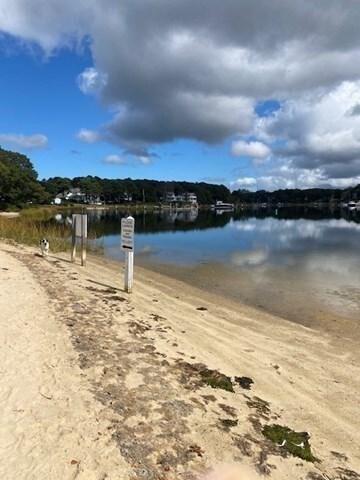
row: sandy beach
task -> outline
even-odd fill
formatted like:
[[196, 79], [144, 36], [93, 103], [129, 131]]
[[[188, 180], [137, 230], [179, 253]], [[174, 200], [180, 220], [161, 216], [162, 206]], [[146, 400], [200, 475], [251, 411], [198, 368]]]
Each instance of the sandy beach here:
[[[88, 255], [87, 267], [69, 263], [70, 254], [52, 254], [44, 260], [36, 248], [1, 243], [0, 255], [1, 391], [0, 477], [4, 480], [133, 479], [196, 479], [216, 466], [233, 463], [248, 466], [256, 478], [360, 480], [360, 358], [357, 325], [347, 325], [345, 335], [335, 329], [314, 330], [239, 304], [153, 272], [136, 267], [133, 294], [123, 292], [123, 264]], [[282, 444], [270, 441], [262, 433], [265, 426], [275, 424], [286, 426], [298, 432], [308, 432], [314, 463], [289, 454]], [[214, 370], [230, 378], [233, 391], [214, 388], [204, 382], [201, 372]], [[244, 377], [253, 381], [244, 389]], [[323, 318], [324, 325], [337, 319]]]

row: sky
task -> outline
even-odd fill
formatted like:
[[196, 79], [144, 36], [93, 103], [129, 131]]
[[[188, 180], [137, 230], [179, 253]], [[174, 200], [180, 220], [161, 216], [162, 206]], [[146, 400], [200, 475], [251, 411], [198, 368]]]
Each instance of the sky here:
[[360, 2], [355, 0], [20, 0], [0, 0], [0, 146], [23, 153], [30, 158], [40, 178], [96, 175], [103, 178], [122, 178], [172, 180], [224, 184], [232, 190], [241, 188], [253, 191], [261, 189], [331, 187], [343, 188], [360, 183]]

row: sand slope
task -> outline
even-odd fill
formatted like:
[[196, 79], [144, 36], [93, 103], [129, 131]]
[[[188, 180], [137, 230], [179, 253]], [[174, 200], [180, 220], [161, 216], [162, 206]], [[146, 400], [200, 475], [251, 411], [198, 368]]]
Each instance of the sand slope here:
[[4, 480], [37, 479], [94, 479], [113, 478], [126, 478], [127, 467], [112, 441], [107, 429], [109, 423], [102, 405], [89, 394], [87, 382], [82, 379], [75, 352], [72, 346], [65, 326], [57, 321], [44, 289], [37, 283], [27, 268], [18, 261], [0, 250], [0, 276], [1, 280], [0, 299], [0, 322], [1, 326], [0, 363], [1, 386], [0, 393], [0, 458], [0, 478]]
[[[0, 271], [3, 288], [0, 295], [2, 328], [1, 357], [2, 361], [0, 402], [3, 413], [1, 425], [5, 432], [1, 447], [7, 461], [1, 463], [1, 478], [95, 478], [189, 479], [220, 463], [233, 461], [249, 465], [255, 473], [278, 479], [316, 479], [325, 478], [360, 479], [360, 460], [359, 409], [360, 375], [358, 345], [354, 342], [316, 332], [222, 299], [141, 269], [136, 269], [133, 295], [123, 294], [123, 266], [90, 256], [86, 269], [68, 262], [68, 256], [50, 256], [48, 261], [39, 257], [34, 249], [4, 245], [0, 255], [1, 267], [10, 269]], [[261, 432], [264, 426], [273, 423], [286, 425], [298, 431], [309, 431], [313, 453], [320, 460], [314, 464], [286, 454], [284, 450], [265, 439]], [[230, 377], [247, 376], [254, 381], [250, 391], [234, 384], [234, 393], [205, 386], [198, 372], [205, 368], [215, 369]], [[258, 408], [259, 403], [268, 406], [269, 410]]]

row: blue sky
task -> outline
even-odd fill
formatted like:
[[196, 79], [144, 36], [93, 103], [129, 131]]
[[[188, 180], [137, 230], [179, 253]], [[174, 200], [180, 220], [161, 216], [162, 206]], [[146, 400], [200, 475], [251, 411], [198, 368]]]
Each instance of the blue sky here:
[[[30, 52], [10, 37], [2, 39], [2, 50], [0, 50], [0, 71], [5, 73], [0, 78], [1, 105], [3, 114], [0, 118], [0, 132], [12, 133], [17, 132], [30, 136], [39, 132], [48, 138], [47, 145], [42, 148], [24, 148], [11, 142], [2, 141], [3, 148], [16, 149], [24, 153], [32, 160], [40, 178], [48, 178], [54, 176], [63, 176], [72, 177], [86, 175], [96, 175], [109, 178], [127, 177], [166, 180], [208, 181], [210, 183], [229, 183], [233, 175], [233, 170], [240, 166], [245, 173], [250, 172], [251, 168], [244, 157], [241, 162], [236, 161], [232, 155], [229, 141], [216, 145], [207, 145], [206, 143], [183, 139], [161, 145], [157, 145], [152, 149], [157, 156], [150, 157], [149, 164], [142, 165], [131, 155], [126, 157], [126, 165], [108, 164], [103, 162], [106, 157], [112, 155], [121, 156], [123, 149], [106, 142], [86, 143], [77, 139], [77, 133], [84, 127], [95, 130], [101, 124], [110, 120], [111, 114], [92, 96], [84, 95], [78, 87], [77, 76], [92, 64], [91, 53], [87, 48], [79, 52], [63, 49], [47, 60], [40, 51]], [[277, 102], [270, 102], [256, 104], [256, 112], [261, 115], [278, 108]]]
[[360, 183], [360, 33], [354, 18], [360, 13], [360, 5], [355, 2], [329, 0], [332, 7], [324, 11], [324, 3], [301, 2], [290, 8], [286, 0], [245, 2], [208, 0], [206, 12], [198, 2], [184, 0], [165, 3], [161, 0], [105, 0], [80, 0], [75, 4], [69, 0], [3, 0], [0, 9], [0, 146], [27, 154], [40, 177], [94, 175], [111, 178], [142, 178], [222, 183], [232, 188], [261, 189], [327, 187], [343, 187]]

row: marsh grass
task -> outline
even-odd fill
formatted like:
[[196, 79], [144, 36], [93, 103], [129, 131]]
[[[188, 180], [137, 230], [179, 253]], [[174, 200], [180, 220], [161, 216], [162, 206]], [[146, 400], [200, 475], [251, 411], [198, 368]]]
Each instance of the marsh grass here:
[[0, 217], [0, 239], [33, 246], [38, 246], [40, 238], [45, 238], [49, 239], [51, 247], [51, 251], [55, 253], [61, 251], [65, 251], [70, 247], [69, 238], [71, 234], [71, 229], [69, 226], [57, 224], [48, 223], [44, 221], [21, 216], [16, 218], [8, 218]]
[[31, 219], [41, 221], [41, 220], [45, 221], [50, 219], [52, 217], [57, 213], [59, 213], [59, 212], [58, 208], [54, 209], [55, 208], [50, 206], [48, 207], [44, 207], [43, 206], [36, 208], [37, 207], [28, 208], [21, 210], [20, 215], [21, 218], [26, 219]]
[[[0, 217], [0, 238], [12, 242], [29, 245], [37, 247], [41, 238], [47, 238], [50, 242], [51, 253], [55, 253], [69, 250], [71, 246], [71, 240], [72, 230], [70, 225], [50, 221], [57, 212], [51, 207], [36, 209], [27, 209], [22, 211], [20, 217], [12, 218]], [[91, 252], [99, 254], [103, 254], [104, 248], [102, 239], [97, 239], [94, 232], [88, 231], [87, 248]]]

